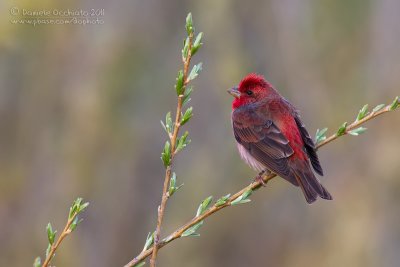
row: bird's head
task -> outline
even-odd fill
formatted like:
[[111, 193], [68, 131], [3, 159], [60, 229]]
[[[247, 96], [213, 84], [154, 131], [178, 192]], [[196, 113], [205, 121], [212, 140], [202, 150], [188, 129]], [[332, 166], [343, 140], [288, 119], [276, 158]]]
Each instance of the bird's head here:
[[270, 94], [274, 91], [270, 83], [266, 81], [264, 77], [260, 75], [252, 73], [248, 75], [241, 81], [237, 87], [236, 86], [228, 90], [228, 93], [235, 97], [232, 103], [232, 108], [235, 109], [243, 105], [249, 104], [260, 101], [266, 98]]

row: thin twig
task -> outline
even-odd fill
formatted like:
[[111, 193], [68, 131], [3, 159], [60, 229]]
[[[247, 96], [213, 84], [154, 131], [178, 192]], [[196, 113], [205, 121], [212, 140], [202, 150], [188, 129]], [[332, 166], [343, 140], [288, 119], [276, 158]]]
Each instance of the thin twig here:
[[[192, 219], [169, 235], [156, 245], [148, 249], [143, 251], [128, 263], [124, 267], [131, 267], [141, 262], [154, 252], [155, 249], [152, 248], [157, 248], [157, 250], [163, 247], [174, 240], [182, 237], [182, 234], [191, 227], [215, 213], [227, 207], [231, 206], [232, 201], [233, 201], [239, 197], [245, 192], [250, 189], [255, 190], [261, 187], [262, 181], [256, 180], [250, 184], [228, 198], [225, 204], [221, 205], [214, 205], [207, 210], [202, 214], [193, 218]], [[346, 127], [346, 129], [343, 135], [356, 128], [368, 121], [382, 114], [390, 111], [390, 104], [384, 108], [376, 112], [372, 112], [370, 113], [362, 119], [354, 122]], [[323, 141], [317, 144], [317, 149], [333, 141], [339, 137], [341, 137], [336, 134], [334, 134], [329, 137]], [[272, 173], [263, 177], [264, 182], [267, 182], [278, 175]]]
[[154, 249], [152, 249], [152, 254], [150, 262], [151, 267], [156, 267], [156, 259], [159, 247], [160, 247], [160, 242], [161, 228], [163, 220], [166, 204], [169, 197], [168, 189], [171, 178], [171, 174], [172, 162], [176, 153], [176, 143], [180, 127], [181, 116], [182, 112], [183, 98], [187, 83], [188, 83], [187, 79], [191, 58], [191, 53], [193, 38], [193, 33], [189, 34], [188, 52], [187, 56], [182, 59], [184, 64], [183, 73], [183, 77], [184, 85], [182, 94], [178, 96], [177, 110], [176, 111], [174, 128], [173, 131], [172, 136], [170, 136], [171, 146], [171, 163], [166, 169], [163, 188], [161, 204], [158, 208], [158, 214], [157, 225], [154, 240]]
[[42, 267], [46, 267], [49, 266], [50, 262], [52, 259], [57, 249], [65, 238], [72, 232], [71, 226], [74, 221], [76, 216], [78, 216], [78, 213], [76, 213], [70, 218], [69, 218], [62, 232], [56, 242], [52, 245], [51, 246], [50, 250], [43, 264], [42, 263]]

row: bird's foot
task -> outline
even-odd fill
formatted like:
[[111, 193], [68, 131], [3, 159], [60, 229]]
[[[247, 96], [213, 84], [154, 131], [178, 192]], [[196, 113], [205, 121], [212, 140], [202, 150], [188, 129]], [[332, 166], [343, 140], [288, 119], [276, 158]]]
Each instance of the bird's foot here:
[[267, 169], [268, 170], [264, 170], [259, 173], [254, 180], [256, 182], [260, 182], [264, 188], [265, 186], [266, 188], [267, 182], [265, 182], [263, 178], [265, 174], [266, 175], [269, 175], [271, 172]]

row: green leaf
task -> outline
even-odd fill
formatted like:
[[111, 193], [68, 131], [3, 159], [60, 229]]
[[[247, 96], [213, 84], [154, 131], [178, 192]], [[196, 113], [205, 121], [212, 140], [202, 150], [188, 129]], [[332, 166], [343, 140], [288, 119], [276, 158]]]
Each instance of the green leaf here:
[[357, 136], [363, 133], [367, 130], [367, 128], [361, 127], [358, 128], [348, 132], [350, 134], [354, 136]]
[[76, 214], [74, 213], [79, 213], [78, 209], [79, 210], [82, 204], [83, 199], [79, 197], [80, 198], [78, 198], [73, 202], [71, 207], [70, 208], [69, 215], [69, 219], [70, 219]]
[[183, 75], [184, 77], [183, 72], [182, 70], [179, 70], [178, 75], [176, 79], [176, 84], [175, 86], [176, 92], [178, 96], [182, 94], [184, 89], [183, 84], [184, 86]]
[[167, 237], [162, 240], [163, 243], [169, 243], [174, 237], [171, 235]]
[[48, 244], [45, 255], [46, 255], [46, 259], [48, 257], [51, 249], [51, 244]]
[[33, 267], [40, 267], [41, 265], [41, 258], [40, 257], [36, 257], [33, 264]]
[[196, 217], [204, 213], [210, 205], [212, 200], [212, 196], [210, 196], [208, 197], [202, 201], [203, 202], [199, 205], [196, 215]]
[[184, 183], [180, 184], [179, 186], [175, 187], [174, 193], [175, 192], [181, 188], [183, 185], [184, 187]]
[[166, 141], [163, 151], [161, 155], [161, 158], [165, 167], [168, 167], [170, 165], [171, 161], [171, 149], [169, 141]]
[[142, 261], [134, 265], [134, 267], [141, 267], [145, 265], [147, 263], [144, 261]]
[[182, 106], [184, 106], [191, 100], [190, 96], [193, 90], [193, 87], [191, 86], [187, 86], [185, 90], [185, 93], [184, 94]]
[[223, 205], [226, 204], [226, 203], [229, 198], [231, 194], [228, 194], [224, 196], [217, 200], [215, 206], [218, 207]]
[[231, 205], [243, 204], [251, 201], [251, 200], [247, 198], [251, 195], [252, 191], [252, 189], [251, 188], [247, 190], [243, 193], [243, 194], [231, 202]]
[[196, 234], [196, 231], [203, 225], [204, 221], [200, 221], [200, 222], [187, 229], [187, 230], [183, 232], [181, 236], [183, 237], [192, 236], [199, 236], [199, 234]]
[[169, 195], [172, 196], [172, 195], [175, 191], [176, 179], [176, 174], [174, 171], [171, 176], [169, 187]]
[[89, 205], [89, 202], [87, 202], [85, 203], [80, 205], [77, 212], [80, 213], [84, 211]]
[[379, 104], [381, 105], [377, 105], [372, 111], [374, 113], [382, 109], [385, 105], [386, 104]]
[[76, 206], [75, 201], [70, 208], [69, 215], [69, 219], [71, 219], [74, 215], [76, 212], [78, 207]]
[[179, 139], [178, 137], [176, 149], [175, 151], [176, 153], [183, 149], [184, 148], [189, 144], [190, 144], [191, 140], [189, 139], [187, 139], [189, 133], [188, 132], [187, 130]]
[[357, 116], [356, 121], [358, 121], [364, 118], [368, 113], [368, 104], [366, 104], [366, 106], [365, 104], [359, 112]]
[[196, 78], [201, 70], [202, 70], [202, 64], [201, 62], [193, 66], [192, 70], [191, 71], [188, 76], [187, 80], [188, 82]]
[[391, 112], [392, 111], [399, 107], [400, 103], [399, 102], [399, 97], [397, 96], [392, 103], [390, 107]]
[[247, 199], [252, 193], [253, 192], [251, 188], [247, 190], [242, 194], [242, 199]]
[[[72, 219], [75, 215], [75, 217], [69, 228], [70, 231], [74, 231], [77, 226], [82, 220], [83, 219], [79, 219], [77, 215], [78, 214], [82, 212], [89, 206], [89, 202], [86, 202], [82, 204], [83, 199], [81, 198], [77, 198], [73, 203], [71, 207], [70, 206], [69, 219]], [[54, 238], [55, 236], [56, 230], [54, 233]], [[48, 231], [49, 233], [49, 229], [48, 227]]]
[[200, 234], [198, 233], [192, 233], [186, 236], [190, 237], [200, 237]]
[[51, 223], [49, 222], [46, 228], [47, 232], [47, 235], [49, 243], [51, 246], [54, 242], [56, 234], [56, 231], [53, 231]]
[[185, 184], [182, 183], [181, 185], [177, 186], [176, 185], [176, 174], [177, 173], [173, 172], [170, 180], [169, 191], [169, 196], [171, 196], [180, 188]]
[[169, 133], [173, 133], [172, 132], [174, 125], [174, 124], [171, 117], [171, 112], [168, 112], [166, 115], [166, 127]]
[[188, 35], [189, 35], [194, 32], [193, 22], [192, 15], [193, 14], [189, 13], [186, 18], [186, 23], [185, 27]]
[[69, 229], [72, 231], [74, 231], [79, 224], [80, 223], [84, 220], [83, 219], [79, 219], [78, 216], [76, 216], [71, 224]]
[[188, 36], [184, 41], [184, 46], [182, 50], [182, 58], [186, 60], [187, 56], [188, 56], [189, 46], [190, 40]]
[[172, 133], [174, 124], [171, 117], [171, 112], [169, 112], [166, 114], [165, 125], [163, 121], [161, 121], [161, 123], [164, 129], [167, 133], [169, 136]]
[[318, 128], [316, 133], [315, 140], [316, 144], [317, 144], [325, 140], [326, 138], [325, 133], [327, 132], [328, 128], [324, 128], [320, 130]]
[[239, 201], [236, 201], [236, 200], [231, 203], [231, 205], [245, 204], [246, 203], [251, 202], [251, 200], [249, 199], [243, 199]]
[[78, 197], [75, 202], [75, 205], [78, 207], [82, 204], [83, 198], [79, 197]]
[[185, 124], [192, 118], [193, 114], [193, 108], [191, 107], [189, 107], [182, 116], [180, 124], [182, 127]]
[[347, 122], [344, 122], [338, 130], [337, 132], [337, 136], [341, 136], [345, 134], [347, 125]]
[[154, 242], [154, 240], [155, 232], [151, 233], [150, 231], [147, 236], [146, 241], [144, 246], [143, 251], [147, 250]]
[[199, 49], [202, 45], [201, 41], [202, 39], [203, 34], [201, 31], [197, 36], [193, 44], [191, 51], [191, 55], [193, 56]]

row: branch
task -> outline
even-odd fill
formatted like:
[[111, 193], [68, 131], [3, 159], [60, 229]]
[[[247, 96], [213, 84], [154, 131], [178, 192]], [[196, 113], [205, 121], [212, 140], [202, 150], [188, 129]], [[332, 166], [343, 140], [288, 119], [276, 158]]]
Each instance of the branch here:
[[[182, 125], [186, 123], [192, 116], [192, 108], [188, 108], [184, 114], [182, 114], [182, 107], [187, 101], [191, 90], [187, 90], [187, 86], [191, 80], [193, 80], [201, 69], [201, 63], [194, 66], [193, 70], [189, 73], [190, 62], [193, 56], [201, 46], [201, 42], [202, 32], [198, 35], [195, 42], [193, 42], [194, 32], [192, 17], [191, 13], [189, 13], [186, 19], [186, 29], [188, 36], [184, 43], [184, 47], [182, 51], [183, 71], [179, 71], [177, 79], [176, 89], [178, 97], [177, 107], [175, 117], [175, 121], [173, 124], [169, 113], [167, 114], [166, 123], [162, 123], [169, 136], [170, 143], [167, 141], [163, 151], [162, 158], [166, 167], [161, 203], [158, 208], [158, 215], [156, 231], [152, 236], [154, 243], [150, 264], [152, 267], [156, 267], [156, 259], [160, 243], [161, 228], [167, 202], [171, 194], [179, 188], [175, 188], [175, 174], [172, 173], [172, 165], [174, 157], [181, 149], [187, 145], [189, 141], [186, 140], [188, 134], [186, 133], [180, 138], [178, 138], [179, 131]], [[173, 184], [171, 184], [171, 174], [174, 177]]]
[[34, 267], [38, 267], [40, 266], [45, 267], [49, 266], [50, 263], [54, 256], [56, 251], [64, 239], [71, 233], [75, 230], [77, 226], [81, 221], [78, 217], [79, 214], [84, 211], [89, 204], [88, 202], [82, 203], [83, 198], [77, 198], [73, 203], [70, 210], [67, 222], [62, 232], [56, 242], [54, 242], [57, 231], [53, 231], [51, 224], [49, 222], [46, 228], [47, 230], [47, 234], [49, 243], [46, 252], [46, 256], [45, 260], [41, 266], [41, 258], [39, 257], [36, 258], [33, 265]]
[[[262, 182], [260, 180], [256, 180], [250, 184], [231, 196], [228, 195], [217, 200], [216, 203], [207, 209], [208, 203], [205, 206], [204, 203], [207, 199], [200, 205], [197, 215], [158, 243], [157, 249], [159, 249], [176, 239], [186, 236], [195, 235], [195, 231], [200, 227], [204, 220], [213, 214], [227, 207], [250, 201], [248, 197], [254, 190], [258, 189], [262, 186]], [[336, 133], [326, 138], [324, 134], [327, 129], [321, 131], [317, 130], [317, 149], [329, 143], [346, 134], [356, 135], [360, 134], [366, 130], [366, 128], [360, 127], [364, 123], [383, 114], [396, 109], [399, 105], [399, 100], [397, 96], [392, 104], [385, 106], [384, 104], [376, 106], [369, 114], [367, 110], [368, 106], [366, 104], [360, 111], [355, 122], [347, 126], [347, 122], [343, 124]], [[126, 267], [139, 266], [148, 256], [152, 254], [154, 250], [154, 245], [153, 247], [145, 249], [138, 255], [124, 266]], [[264, 183], [265, 183], [278, 175], [272, 173], [263, 177]], [[205, 207], [203, 211], [199, 213], [199, 210], [203, 207]]]

